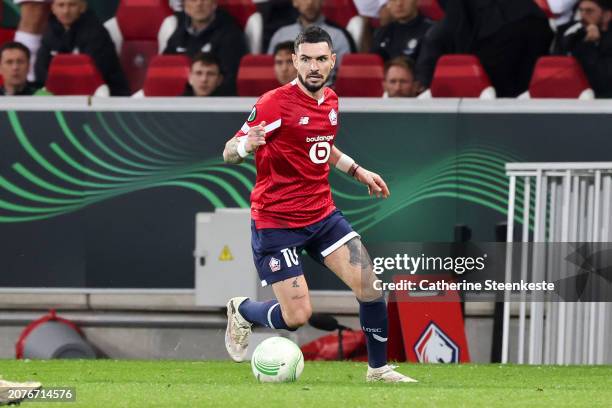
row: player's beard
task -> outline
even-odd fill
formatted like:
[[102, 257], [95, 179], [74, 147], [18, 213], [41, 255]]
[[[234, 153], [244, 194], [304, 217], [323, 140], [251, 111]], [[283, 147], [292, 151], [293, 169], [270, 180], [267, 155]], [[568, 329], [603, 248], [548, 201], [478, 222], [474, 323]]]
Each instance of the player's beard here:
[[301, 74], [298, 73], [298, 79], [301, 83], [309, 92], [314, 93], [318, 91], [324, 86], [326, 82], [326, 78], [322, 75], [321, 76], [323, 80], [322, 81], [320, 85], [316, 85], [308, 84], [304, 79]]

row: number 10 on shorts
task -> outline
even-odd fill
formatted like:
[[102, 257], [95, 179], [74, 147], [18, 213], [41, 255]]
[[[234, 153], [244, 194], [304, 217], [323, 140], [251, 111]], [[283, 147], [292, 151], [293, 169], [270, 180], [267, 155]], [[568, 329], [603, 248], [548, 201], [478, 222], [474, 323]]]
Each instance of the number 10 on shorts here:
[[296, 247], [292, 247], [294, 248], [287, 248], [280, 250], [283, 255], [287, 265], [287, 267], [296, 266], [299, 264], [299, 261], [296, 249]]

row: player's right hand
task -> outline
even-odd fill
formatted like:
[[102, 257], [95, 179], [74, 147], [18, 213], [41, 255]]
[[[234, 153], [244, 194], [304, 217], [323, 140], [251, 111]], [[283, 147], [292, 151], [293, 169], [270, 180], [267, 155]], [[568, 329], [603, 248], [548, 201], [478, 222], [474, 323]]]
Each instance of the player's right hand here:
[[259, 147], [266, 144], [265, 137], [265, 128], [267, 122], [263, 121], [258, 125], [250, 128], [247, 135], [247, 142], [245, 148], [245, 150], [249, 153], [255, 152]]

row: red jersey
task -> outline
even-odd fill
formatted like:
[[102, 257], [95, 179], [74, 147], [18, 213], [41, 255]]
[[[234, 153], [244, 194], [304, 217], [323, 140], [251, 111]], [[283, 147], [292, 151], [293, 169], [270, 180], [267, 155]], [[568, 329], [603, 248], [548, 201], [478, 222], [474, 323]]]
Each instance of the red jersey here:
[[255, 158], [257, 172], [256, 183], [251, 195], [251, 214], [257, 229], [266, 228], [300, 228], [320, 221], [335, 209], [328, 180], [329, 168], [328, 161], [338, 127], [338, 98], [334, 91], [325, 87], [323, 97], [317, 101], [304, 93], [295, 81], [265, 93], [257, 102], [247, 120], [234, 137], [245, 137], [251, 126], [259, 125], [262, 121], [266, 121], [265, 132], [266, 143], [256, 151]]

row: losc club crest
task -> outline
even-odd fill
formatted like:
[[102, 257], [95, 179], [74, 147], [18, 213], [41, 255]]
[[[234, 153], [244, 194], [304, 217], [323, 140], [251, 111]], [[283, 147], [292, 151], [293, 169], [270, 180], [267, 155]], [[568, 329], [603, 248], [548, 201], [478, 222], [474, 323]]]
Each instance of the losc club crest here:
[[329, 114], [329, 119], [332, 126], [336, 126], [337, 124], [337, 115], [336, 111], [332, 108], [332, 109]]
[[432, 320], [419, 337], [414, 347], [415, 353], [419, 362], [424, 363], [459, 363], [459, 348], [453, 340], [448, 336]]
[[272, 257], [269, 262], [269, 266], [272, 272], [276, 272], [280, 270], [281, 269], [281, 265], [280, 260], [276, 259], [277, 258]]

